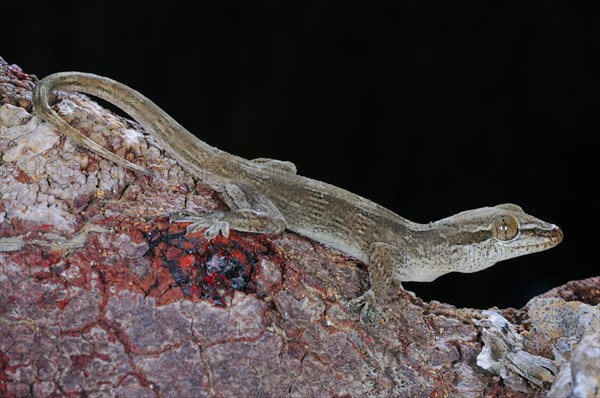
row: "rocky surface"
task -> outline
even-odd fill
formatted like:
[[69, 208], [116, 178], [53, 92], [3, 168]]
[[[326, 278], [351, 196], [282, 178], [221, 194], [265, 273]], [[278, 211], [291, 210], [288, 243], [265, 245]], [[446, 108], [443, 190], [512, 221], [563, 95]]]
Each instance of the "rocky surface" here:
[[426, 303], [403, 291], [391, 298], [386, 322], [364, 327], [346, 303], [369, 287], [365, 267], [339, 253], [292, 233], [270, 236], [236, 233], [207, 242], [201, 234], [185, 235], [185, 224], [169, 224], [168, 216], [183, 209], [205, 211], [225, 208], [217, 194], [185, 172], [133, 123], [113, 114], [79, 94], [60, 94], [56, 106], [65, 119], [106, 147], [131, 161], [154, 168], [158, 177], [136, 175], [79, 148], [34, 116], [30, 93], [37, 79], [0, 59], [0, 393], [1, 397], [116, 396], [139, 397], [261, 396], [370, 397], [589, 397], [598, 396], [600, 277], [570, 283], [532, 300], [524, 309], [488, 310], [459, 309], [436, 302]]

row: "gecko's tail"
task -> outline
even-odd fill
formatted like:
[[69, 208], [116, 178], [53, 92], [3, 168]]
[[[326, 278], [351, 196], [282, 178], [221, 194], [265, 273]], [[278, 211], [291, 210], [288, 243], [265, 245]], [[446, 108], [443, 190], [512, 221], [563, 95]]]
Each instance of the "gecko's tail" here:
[[[33, 96], [33, 102], [36, 110], [41, 117], [77, 143], [99, 155], [122, 166], [147, 175], [154, 175], [154, 172], [120, 157], [104, 148], [82, 134], [63, 120], [50, 106], [48, 100], [54, 91], [61, 90], [83, 92], [103, 99], [116, 106], [128, 114], [148, 132], [184, 166], [188, 163], [186, 156], [204, 157], [213, 156], [216, 150], [198, 139], [179, 124], [159, 107], [143, 95], [129, 87], [114, 80], [93, 74], [78, 72], [62, 72], [47, 76], [36, 85]], [[174, 148], [180, 142], [182, 147]]]
[[[114, 162], [122, 166], [147, 175], [153, 175], [154, 173], [141, 166], [126, 160], [109, 151], [81, 133], [62, 119], [50, 106], [48, 100], [55, 90], [69, 90], [85, 92], [94, 95], [112, 102], [103, 95], [99, 95], [97, 90], [90, 89], [92, 86], [85, 83], [89, 82], [92, 83], [94, 88], [99, 88], [97, 77], [98, 76], [74, 72], [67, 72], [50, 75], [40, 81], [36, 86], [33, 93], [33, 101], [36, 111], [41, 118], [50, 123], [57, 129], [82, 146], [90, 150], [106, 159]], [[99, 81], [105, 83], [105, 81]]]

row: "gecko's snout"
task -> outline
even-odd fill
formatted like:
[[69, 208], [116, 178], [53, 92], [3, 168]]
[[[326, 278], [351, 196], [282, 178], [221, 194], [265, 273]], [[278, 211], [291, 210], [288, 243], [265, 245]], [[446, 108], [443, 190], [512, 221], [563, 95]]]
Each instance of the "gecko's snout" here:
[[553, 247], [559, 244], [563, 239], [563, 232], [557, 225], [551, 224], [544, 229], [541, 235], [544, 237], [545, 242], [544, 246], [547, 248]]
[[564, 236], [562, 231], [558, 226], [553, 224], [551, 227], [551, 239], [555, 245], [559, 244], [563, 239]]

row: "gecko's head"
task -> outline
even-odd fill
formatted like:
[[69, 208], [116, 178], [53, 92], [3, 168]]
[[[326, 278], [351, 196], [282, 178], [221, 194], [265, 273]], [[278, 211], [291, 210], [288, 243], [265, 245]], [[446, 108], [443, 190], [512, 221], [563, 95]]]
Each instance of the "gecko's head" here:
[[521, 207], [513, 204], [502, 204], [494, 207], [487, 207], [466, 211], [444, 219], [437, 222], [439, 230], [448, 245], [446, 246], [453, 264], [453, 271], [464, 272], [475, 272], [491, 266], [497, 262], [523, 255], [538, 252], [554, 247], [562, 241], [563, 237], [562, 232], [558, 226], [543, 221], [525, 213]]

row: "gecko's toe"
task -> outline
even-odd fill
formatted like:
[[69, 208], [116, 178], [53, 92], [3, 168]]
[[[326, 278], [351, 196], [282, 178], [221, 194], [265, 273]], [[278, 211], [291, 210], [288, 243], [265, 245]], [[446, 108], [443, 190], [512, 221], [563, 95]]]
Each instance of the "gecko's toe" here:
[[197, 223], [201, 221], [204, 221], [206, 217], [202, 217], [201, 215], [194, 213], [193, 213], [186, 211], [181, 211], [171, 215], [169, 218], [169, 222], [173, 223], [188, 222]]
[[366, 305], [371, 301], [372, 301], [371, 297], [372, 295], [370, 291], [367, 291], [366, 293], [353, 299], [348, 302], [349, 307], [353, 310], [358, 310], [362, 307]]
[[186, 227], [186, 235], [194, 233], [199, 232], [205, 228], [207, 228], [205, 226], [198, 223], [192, 223]]
[[226, 239], [229, 235], [229, 223], [225, 221], [215, 221], [210, 227], [205, 230], [204, 235], [207, 240], [210, 241], [217, 237], [221, 233]]
[[366, 304], [361, 311], [360, 316], [360, 320], [362, 324], [367, 325], [372, 325], [376, 323], [384, 322], [388, 319], [385, 314], [378, 306], [371, 304]]
[[372, 324], [386, 320], [385, 314], [380, 308], [377, 304], [374, 293], [371, 289], [364, 293], [364, 294], [349, 301], [349, 307], [354, 310], [360, 309], [360, 320], [363, 325]]

